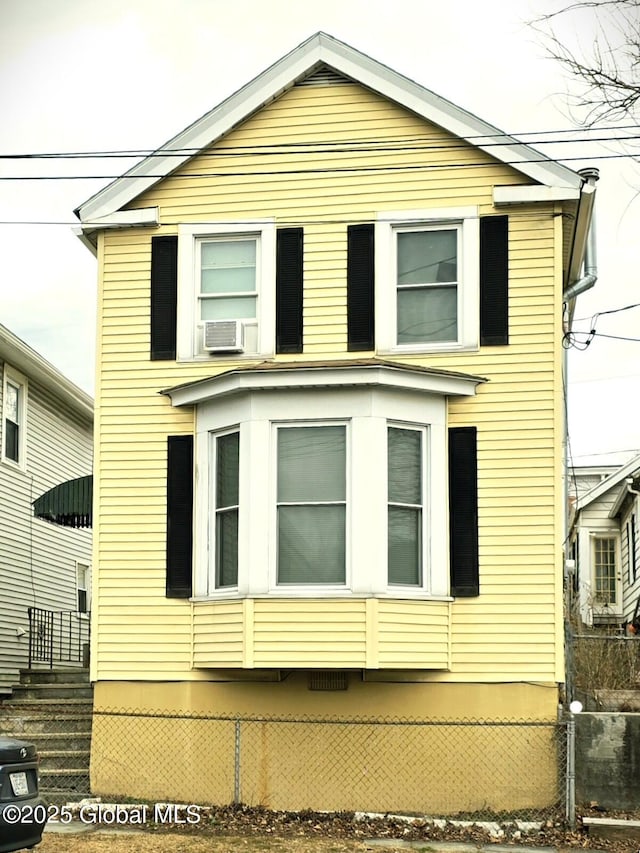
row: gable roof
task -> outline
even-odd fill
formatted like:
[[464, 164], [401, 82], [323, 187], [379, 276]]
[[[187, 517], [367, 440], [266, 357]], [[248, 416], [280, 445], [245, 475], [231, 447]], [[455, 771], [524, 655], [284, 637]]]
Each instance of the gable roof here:
[[[549, 188], [554, 198], [577, 198], [583, 183], [582, 176], [526, 145], [390, 68], [322, 31], [305, 41], [213, 109], [81, 205], [75, 212], [83, 223], [99, 225], [99, 220], [111, 216], [155, 184], [175, 171], [204, 148], [214, 143], [266, 104], [318, 71], [329, 69], [372, 90], [488, 153], [495, 159], [509, 164], [534, 182]], [[496, 136], [502, 144], [495, 147]], [[166, 152], [182, 152], [177, 156]]]
[[[614, 473], [607, 477], [579, 498], [575, 505], [576, 513], [616, 487], [620, 486], [627, 478], [637, 476], [640, 471], [640, 453], [631, 459]], [[614, 510], [618, 502], [617, 501]]]
[[0, 325], [0, 362], [7, 363], [24, 374], [27, 378], [38, 382], [55, 395], [69, 407], [88, 420], [93, 421], [93, 398], [77, 386], [47, 361], [42, 356], [4, 326]]

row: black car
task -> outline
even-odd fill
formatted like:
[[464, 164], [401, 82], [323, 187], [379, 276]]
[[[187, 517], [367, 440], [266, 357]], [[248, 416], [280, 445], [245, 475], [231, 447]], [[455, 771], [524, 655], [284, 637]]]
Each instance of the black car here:
[[35, 746], [30, 743], [12, 738], [0, 736], [0, 853], [7, 853], [34, 846], [40, 842], [47, 817], [47, 807], [45, 801], [39, 796], [38, 781], [38, 760]]

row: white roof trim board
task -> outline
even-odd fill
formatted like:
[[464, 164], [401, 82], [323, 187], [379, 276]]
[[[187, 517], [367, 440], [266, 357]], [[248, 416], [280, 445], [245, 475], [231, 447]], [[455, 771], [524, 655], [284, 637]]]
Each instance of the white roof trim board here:
[[621, 484], [627, 478], [637, 475], [640, 470], [640, 455], [636, 455], [624, 465], [614, 473], [607, 477], [584, 494], [576, 503], [576, 512], [587, 506], [595, 500]]
[[93, 398], [77, 386], [34, 350], [4, 326], [0, 325], [0, 363], [7, 363], [24, 374], [29, 379], [39, 383], [87, 419], [93, 421]]
[[[189, 149], [201, 150], [215, 142], [252, 114], [324, 65], [395, 102], [491, 155], [494, 159], [508, 163], [535, 182], [556, 189], [579, 190], [583, 183], [581, 176], [512, 137], [505, 137], [500, 130], [366, 55], [327, 34], [319, 31], [164, 145], [159, 151]], [[188, 161], [194, 154], [177, 157], [158, 154], [150, 155], [81, 205], [76, 212], [82, 222], [93, 221], [111, 215]], [[509, 144], [491, 147], [496, 135]]]

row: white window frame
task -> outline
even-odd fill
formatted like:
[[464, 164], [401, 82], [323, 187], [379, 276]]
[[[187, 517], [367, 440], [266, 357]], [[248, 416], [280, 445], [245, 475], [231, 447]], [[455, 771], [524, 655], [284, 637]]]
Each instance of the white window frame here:
[[[88, 617], [91, 610], [91, 567], [88, 562], [76, 561], [75, 565], [76, 587], [76, 601], [77, 609], [81, 617]], [[86, 602], [86, 610], [82, 611], [79, 606], [79, 592], [84, 589]], [[80, 572], [82, 568], [85, 573], [85, 586], [80, 586]]]
[[[349, 420], [342, 419], [295, 420], [271, 421], [271, 472], [271, 529], [274, 533], [271, 537], [269, 583], [270, 592], [284, 592], [291, 591], [298, 594], [302, 591], [313, 597], [350, 590], [351, 582], [350, 546], [351, 542], [350, 530], [351, 520], [350, 514], [351, 500], [350, 472], [351, 468], [351, 436]], [[277, 477], [278, 459], [278, 430], [294, 427], [313, 427], [315, 426], [344, 426], [346, 450], [345, 459], [345, 583], [328, 584], [278, 583], [277, 575], [278, 557]]]
[[[208, 514], [209, 532], [208, 537], [210, 543], [208, 561], [208, 591], [220, 594], [237, 592], [238, 584], [225, 586], [217, 586], [217, 574], [216, 557], [217, 551], [216, 518], [218, 509], [216, 497], [217, 475], [217, 441], [223, 436], [238, 433], [240, 449], [242, 445], [242, 439], [240, 433], [240, 428], [237, 424], [225, 429], [209, 433], [210, 446], [209, 451], [209, 502], [210, 510]], [[239, 481], [238, 486], [238, 512], [241, 504], [240, 483], [240, 477], [238, 472]], [[239, 562], [240, 542], [238, 542], [238, 564]]]
[[[194, 543], [195, 547], [194, 598], [211, 599], [253, 596], [292, 597], [369, 596], [396, 598], [449, 598], [448, 498], [446, 396], [437, 393], [399, 388], [353, 388], [315, 388], [245, 390], [231, 396], [212, 397], [196, 405], [196, 464], [198, 471], [212, 471], [211, 437], [240, 428], [238, 587], [215, 589], [215, 564], [210, 558], [212, 501], [211, 475], [196, 478]], [[346, 478], [347, 526], [344, 585], [277, 584], [277, 428], [284, 426], [343, 425], [347, 430]], [[424, 430], [423, 485], [425, 496], [422, 585], [389, 584], [387, 558], [387, 430], [389, 425]]]
[[[421, 434], [421, 458], [420, 462], [421, 474], [421, 514], [422, 518], [421, 543], [421, 582], [417, 584], [408, 584], [392, 583], [388, 577], [387, 582], [390, 589], [428, 591], [431, 573], [430, 546], [430, 497], [428, 477], [429, 473], [430, 429], [428, 424], [420, 424], [388, 420], [387, 429], [395, 429], [412, 430]], [[388, 493], [388, 475], [387, 478], [387, 507], [391, 506]], [[388, 472], [388, 456], [386, 460], [386, 469]], [[389, 574], [389, 566], [386, 570]]]
[[[216, 358], [215, 354], [207, 352], [202, 345], [202, 333], [203, 325], [199, 315], [200, 287], [200, 245], [207, 240], [256, 239], [256, 320], [245, 320], [248, 331], [255, 328], [256, 347], [251, 346], [251, 333], [247, 336], [249, 344], [242, 353], [232, 353], [233, 360], [257, 356], [273, 356], [275, 349], [275, 286], [276, 264], [276, 230], [274, 219], [261, 219], [252, 221], [226, 222], [210, 222], [178, 226], [178, 287], [177, 310], [177, 361], [211, 360]], [[229, 358], [229, 352], [223, 356]]]
[[[382, 211], [377, 214], [375, 228], [376, 332], [378, 352], [385, 353], [444, 352], [467, 350], [477, 350], [479, 346], [479, 253], [480, 249], [479, 218], [477, 205], [455, 208], [427, 209], [399, 211]], [[402, 232], [449, 228], [458, 230], [457, 287], [457, 340], [397, 344], [397, 235]]]
[[[595, 615], [602, 615], [608, 612], [617, 615], [622, 613], [621, 556], [621, 544], [619, 532], [615, 530], [603, 530], [591, 534], [590, 538], [591, 590], [592, 601], [591, 606]], [[614, 544], [615, 574], [614, 578], [616, 599], [615, 603], [605, 603], [597, 600], [596, 569], [596, 543], [602, 540], [612, 540]]]
[[[5, 363], [3, 368], [2, 411], [1, 458], [3, 462], [26, 471], [27, 464], [26, 451], [28, 381], [24, 375]], [[5, 433], [7, 416], [7, 387], [10, 384], [18, 388], [18, 461], [14, 460], [6, 455], [6, 437]]]

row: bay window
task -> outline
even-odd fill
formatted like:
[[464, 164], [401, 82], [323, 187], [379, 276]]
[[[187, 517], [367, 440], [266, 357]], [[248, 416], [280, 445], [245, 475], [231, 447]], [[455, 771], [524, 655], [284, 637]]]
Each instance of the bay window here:
[[447, 397], [474, 394], [479, 378], [371, 360], [369, 365], [288, 366], [240, 368], [167, 391], [175, 406], [196, 406], [194, 521], [194, 570], [192, 594], [197, 598], [362, 596], [436, 597], [449, 596], [449, 487], [451, 470], [447, 442]]
[[423, 462], [423, 429], [389, 426], [387, 438], [388, 525], [388, 579], [390, 584], [400, 584], [421, 587], [423, 575], [424, 508], [422, 468]]
[[238, 578], [238, 519], [239, 497], [239, 431], [215, 436], [215, 499], [214, 504], [215, 526], [215, 588], [236, 587]]
[[322, 426], [280, 426], [277, 432], [277, 584], [345, 584], [346, 494], [346, 426]]

